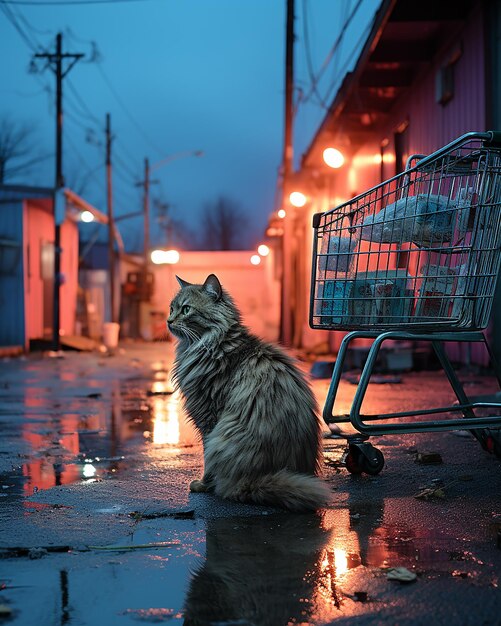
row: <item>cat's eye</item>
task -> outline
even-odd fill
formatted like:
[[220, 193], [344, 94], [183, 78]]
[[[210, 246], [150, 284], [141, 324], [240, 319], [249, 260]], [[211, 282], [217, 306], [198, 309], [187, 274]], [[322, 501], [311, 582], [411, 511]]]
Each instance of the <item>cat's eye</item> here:
[[191, 309], [192, 308], [188, 305], [183, 305], [181, 309], [182, 314], [185, 315], [189, 313]]

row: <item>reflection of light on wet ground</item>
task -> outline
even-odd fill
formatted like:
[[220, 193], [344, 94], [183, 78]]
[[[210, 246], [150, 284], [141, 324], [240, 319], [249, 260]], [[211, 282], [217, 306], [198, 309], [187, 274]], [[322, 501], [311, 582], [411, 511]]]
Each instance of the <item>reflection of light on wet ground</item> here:
[[173, 388], [171, 383], [164, 379], [159, 379], [151, 382], [151, 392], [154, 394], [169, 394], [173, 392]]
[[[186, 421], [179, 394], [175, 392], [163, 363], [159, 362], [153, 379], [133, 378], [123, 381], [115, 381], [106, 388], [90, 377], [86, 380], [85, 387], [71, 388], [71, 376], [65, 378], [60, 376], [52, 386], [23, 387], [19, 392], [18, 402], [22, 403], [27, 420], [20, 420], [9, 427], [24, 440], [26, 453], [18, 465], [12, 486], [2, 492], [2, 497], [31, 496], [37, 492], [80, 481], [92, 481], [108, 479], [122, 470], [136, 453], [145, 449], [159, 460], [178, 453], [184, 447], [200, 443], [193, 427]], [[99, 388], [99, 394], [90, 394], [89, 389]]]
[[334, 565], [337, 576], [341, 576], [348, 571], [348, 560], [347, 556], [346, 551], [341, 548], [334, 548], [333, 552], [334, 556]]
[[154, 397], [152, 400], [153, 434], [153, 444], [178, 444], [180, 440], [179, 409], [179, 399], [177, 394], [173, 394], [166, 397]]
[[[178, 391], [173, 391], [173, 382], [167, 379], [157, 380], [150, 383], [151, 388], [148, 394], [151, 419], [151, 428], [143, 433], [145, 438], [152, 442], [156, 446], [168, 445], [175, 446], [190, 446], [199, 441], [194, 428], [187, 420], [182, 408], [181, 396]], [[173, 452], [179, 448], [172, 448]]]

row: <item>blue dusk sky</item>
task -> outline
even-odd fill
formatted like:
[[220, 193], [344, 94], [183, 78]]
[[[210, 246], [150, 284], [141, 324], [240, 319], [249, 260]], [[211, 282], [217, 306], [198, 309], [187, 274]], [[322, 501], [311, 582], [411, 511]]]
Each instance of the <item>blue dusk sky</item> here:
[[[63, 84], [64, 132], [64, 176], [68, 185], [105, 213], [104, 127], [106, 113], [110, 113], [113, 136], [113, 163], [114, 211], [117, 216], [141, 210], [141, 189], [134, 184], [142, 179], [145, 157], [153, 165], [167, 159], [167, 163], [151, 172], [158, 183], [152, 186], [152, 197], [171, 204], [171, 214], [195, 234], [205, 206], [224, 196], [232, 200], [248, 218], [250, 226], [242, 240], [246, 247], [254, 246], [263, 235], [269, 215], [276, 209], [276, 188], [283, 147], [285, 33], [286, 0], [0, 0], [0, 118], [33, 126], [30, 157], [36, 162], [27, 170], [4, 181], [51, 187], [54, 181], [55, 74], [38, 59], [35, 73], [28, 71], [34, 53], [54, 52], [56, 33], [63, 34], [63, 52], [85, 54], [68, 73]], [[346, 71], [351, 68], [380, 0], [295, 0], [295, 100], [294, 147], [296, 164], [307, 148]], [[132, 218], [118, 223], [129, 252], [142, 249], [142, 218]], [[163, 235], [152, 215], [151, 242], [161, 246]], [[318, 88], [321, 98], [311, 92], [311, 78], [320, 74]], [[191, 154], [199, 149], [205, 154], [197, 159]], [[330, 53], [341, 32], [344, 36]]]

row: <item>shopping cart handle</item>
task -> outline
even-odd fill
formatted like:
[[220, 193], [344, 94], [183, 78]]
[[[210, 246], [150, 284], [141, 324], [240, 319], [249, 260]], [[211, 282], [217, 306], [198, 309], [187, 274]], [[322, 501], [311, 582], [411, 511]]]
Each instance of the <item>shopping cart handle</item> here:
[[487, 131], [489, 135], [491, 135], [490, 139], [484, 141], [484, 145], [489, 146], [501, 146], [501, 131]]

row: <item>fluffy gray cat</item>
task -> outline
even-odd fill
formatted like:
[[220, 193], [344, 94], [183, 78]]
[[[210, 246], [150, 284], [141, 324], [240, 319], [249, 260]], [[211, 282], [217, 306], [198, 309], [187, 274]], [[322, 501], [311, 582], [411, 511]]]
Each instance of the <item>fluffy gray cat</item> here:
[[202, 479], [193, 481], [189, 488], [194, 492], [212, 491], [221, 497], [244, 502], [276, 506], [295, 511], [313, 510], [327, 503], [330, 492], [326, 484], [316, 477], [320, 467], [320, 453], [321, 435], [314, 397], [302, 374], [287, 355], [276, 346], [263, 342], [242, 325], [240, 314], [229, 294], [223, 289], [217, 277], [211, 273], [203, 285], [191, 284], [178, 278], [181, 288], [171, 303], [168, 327], [178, 340], [172, 377], [182, 393], [186, 410], [202, 437], [204, 449], [204, 474]]

